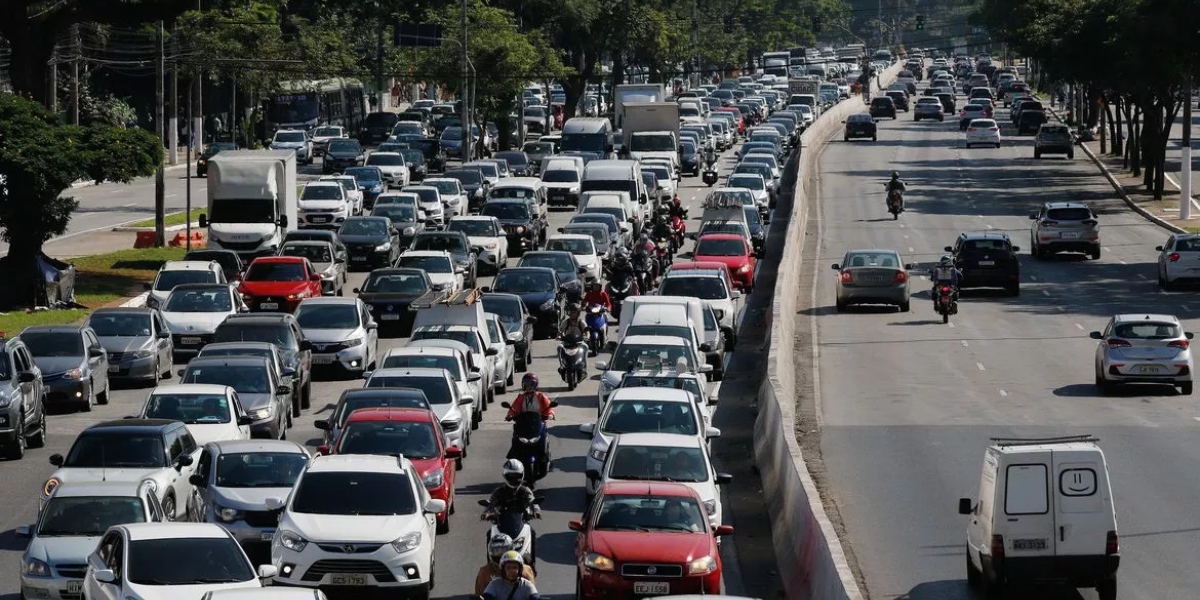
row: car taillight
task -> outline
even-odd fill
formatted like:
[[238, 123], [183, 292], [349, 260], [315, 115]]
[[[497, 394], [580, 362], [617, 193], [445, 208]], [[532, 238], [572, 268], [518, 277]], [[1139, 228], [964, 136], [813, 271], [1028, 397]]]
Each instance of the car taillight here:
[[1168, 343], [1168, 347], [1174, 347], [1185, 350], [1189, 348], [1190, 344], [1189, 340], [1183, 339], [1185, 340], [1178, 340], [1172, 341]]
[[841, 282], [845, 283], [849, 283], [853, 282], [853, 278], [851, 272], [847, 271], [841, 272], [840, 278]]
[[968, 132], [975, 132], [976, 130], [977, 129], [973, 127], [969, 127], [968, 130]]
[[991, 539], [991, 554], [993, 560], [1002, 559], [1005, 557], [1005, 552], [1003, 536], [999, 535], [993, 535]]
[[1168, 257], [1170, 262], [1176, 262], [1180, 260], [1181, 256], [1179, 253], [1173, 253]]
[[1110, 339], [1106, 342], [1110, 348], [1125, 347], [1131, 347], [1131, 345], [1128, 341], [1121, 339]]
[[989, 129], [991, 130], [989, 131], [998, 131], [998, 127], [993, 127]]
[[1097, 221], [1093, 219], [1089, 219], [1082, 221], [1083, 226], [1084, 225], [1090, 226], [1094, 226], [1098, 224], [1098, 221]]
[[1048, 227], [1055, 226], [1059, 225], [1057, 221], [1044, 220], [1041, 224]]
[[903, 283], [908, 281], [908, 276], [906, 272], [900, 271], [896, 273], [894, 279], [894, 283]]
[[1114, 555], [1119, 553], [1119, 537], [1116, 531], [1108, 531], [1106, 541], [1106, 555]]

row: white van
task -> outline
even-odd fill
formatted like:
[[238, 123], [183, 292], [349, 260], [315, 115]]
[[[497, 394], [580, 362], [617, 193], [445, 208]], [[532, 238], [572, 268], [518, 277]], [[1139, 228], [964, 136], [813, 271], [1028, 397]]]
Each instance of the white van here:
[[[680, 337], [688, 341], [695, 352], [693, 358], [696, 364], [703, 364], [707, 362], [704, 353], [700, 348], [704, 339], [703, 321], [697, 322], [690, 318], [687, 305], [681, 304], [652, 304], [641, 306], [637, 312], [622, 320], [620, 328], [620, 337], [643, 335]], [[616, 347], [616, 342], [610, 342], [610, 349]]]
[[545, 218], [547, 211], [548, 195], [546, 187], [540, 179], [531, 177], [509, 177], [488, 188], [487, 197], [488, 202], [495, 199], [536, 200], [537, 213], [540, 218]]
[[579, 208], [582, 210], [587, 208], [590, 202], [603, 199], [618, 200], [625, 209], [628, 214], [634, 218], [637, 224], [645, 224], [644, 206], [635, 202], [627, 192], [607, 191], [584, 191], [581, 195]]
[[703, 364], [710, 368], [704, 372], [711, 381], [714, 366], [706, 364], [705, 355], [713, 350], [712, 344], [707, 341], [717, 339], [721, 334], [719, 322], [714, 320], [710, 323], [704, 316], [705, 311], [703, 301], [696, 297], [684, 296], [670, 296], [642, 295], [628, 297], [622, 303], [617, 340], [623, 340], [626, 336], [629, 325], [638, 321], [638, 314], [641, 309], [650, 306], [672, 305], [685, 307], [690, 325], [694, 331], [694, 338], [693, 345], [697, 350], [701, 359], [697, 364]]
[[997, 597], [1008, 584], [1065, 582], [1074, 587], [1096, 587], [1100, 600], [1116, 600], [1116, 574], [1120, 559], [1116, 519], [1105, 456], [1092, 436], [1076, 436], [1040, 439], [993, 439], [985, 454], [978, 499], [960, 498], [959, 513], [968, 516], [966, 559], [969, 585], [985, 587], [987, 597]]
[[580, 214], [596, 213], [607, 214], [611, 215], [617, 218], [620, 229], [623, 234], [630, 234], [636, 237], [637, 233], [633, 228], [636, 219], [630, 214], [624, 204], [619, 198], [613, 197], [604, 197], [602, 198], [591, 198], [589, 206], [586, 206], [580, 210]]

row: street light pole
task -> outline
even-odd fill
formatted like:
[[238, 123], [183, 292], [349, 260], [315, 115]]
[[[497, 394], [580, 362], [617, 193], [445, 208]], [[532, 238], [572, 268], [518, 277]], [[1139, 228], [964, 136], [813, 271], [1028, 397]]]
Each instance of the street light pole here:
[[1192, 82], [1189, 76], [1184, 93], [1183, 130], [1181, 153], [1181, 168], [1180, 187], [1181, 191], [1180, 208], [1180, 219], [1191, 219], [1192, 181], [1192, 151], [1191, 147], [1192, 107]]
[[461, 43], [462, 47], [461, 64], [462, 78], [461, 91], [463, 138], [462, 156], [464, 163], [470, 161], [473, 149], [471, 141], [471, 123], [470, 104], [468, 100], [469, 78], [468, 43], [468, 0], [461, 0]]

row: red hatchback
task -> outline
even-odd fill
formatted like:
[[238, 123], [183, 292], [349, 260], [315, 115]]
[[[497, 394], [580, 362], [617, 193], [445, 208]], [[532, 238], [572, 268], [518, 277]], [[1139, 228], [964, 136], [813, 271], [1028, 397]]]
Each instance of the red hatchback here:
[[579, 532], [576, 539], [577, 571], [577, 597], [587, 599], [625, 598], [685, 594], [720, 594], [722, 567], [716, 537], [733, 534], [731, 526], [710, 527], [706, 512], [697, 493], [685, 484], [662, 482], [609, 482], [600, 489], [581, 520], [569, 522], [569, 529]]
[[454, 510], [455, 460], [463, 455], [458, 446], [448, 446], [436, 416], [431, 410], [415, 408], [375, 407], [356, 410], [347, 418], [339, 436], [332, 446], [319, 446], [318, 453], [326, 454], [403, 455], [413, 463], [431, 497], [445, 501], [447, 509], [437, 515], [438, 531], [444, 533], [449, 531], [449, 514]]
[[754, 284], [756, 261], [752, 247], [743, 236], [735, 234], [714, 233], [702, 235], [697, 241], [696, 247], [692, 254], [694, 261], [723, 263], [726, 267], [730, 278], [736, 286], [748, 293], [752, 292]]
[[322, 284], [320, 275], [307, 258], [288, 256], [269, 256], [254, 259], [247, 268], [238, 289], [247, 305], [254, 311], [274, 311], [293, 312], [303, 299], [322, 296]]

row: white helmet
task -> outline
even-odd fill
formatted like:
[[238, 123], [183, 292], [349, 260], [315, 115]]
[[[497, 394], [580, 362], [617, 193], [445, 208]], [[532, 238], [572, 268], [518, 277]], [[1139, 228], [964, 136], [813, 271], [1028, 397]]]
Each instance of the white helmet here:
[[504, 464], [502, 468], [502, 473], [506, 484], [510, 487], [515, 489], [523, 483], [525, 469], [522, 463], [515, 459], [508, 459]]

